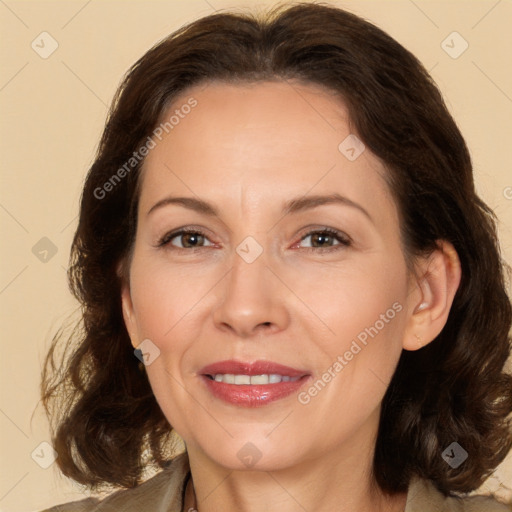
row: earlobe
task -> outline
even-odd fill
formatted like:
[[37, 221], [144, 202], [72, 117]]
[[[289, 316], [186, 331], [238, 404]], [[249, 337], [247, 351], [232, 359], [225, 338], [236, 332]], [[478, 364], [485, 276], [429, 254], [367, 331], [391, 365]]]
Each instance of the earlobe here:
[[428, 344], [438, 336], [446, 324], [453, 301], [461, 279], [461, 267], [459, 258], [452, 244], [445, 241], [438, 241], [438, 248], [426, 258], [419, 263], [417, 275], [415, 281], [416, 291], [410, 294], [410, 314], [404, 335], [403, 348], [407, 350], [416, 350]]

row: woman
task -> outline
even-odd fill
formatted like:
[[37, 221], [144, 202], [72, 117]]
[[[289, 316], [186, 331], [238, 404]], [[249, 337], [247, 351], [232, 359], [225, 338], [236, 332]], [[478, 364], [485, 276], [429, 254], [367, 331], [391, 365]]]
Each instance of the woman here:
[[[131, 68], [117, 94], [95, 160], [84, 186], [79, 223], [72, 247], [70, 283], [83, 308], [83, 326], [69, 340], [79, 339], [61, 375], [54, 348], [49, 354], [43, 381], [43, 398], [55, 426], [53, 441], [62, 473], [91, 488], [109, 484], [124, 488], [102, 501], [91, 499], [51, 510], [252, 511], [502, 511], [510, 508], [489, 498], [463, 496], [479, 486], [511, 449], [512, 377], [502, 370], [510, 352], [511, 303], [507, 296], [492, 212], [475, 193], [469, 152], [435, 85], [418, 60], [380, 29], [341, 9], [311, 4], [277, 9], [265, 19], [221, 13], [193, 22], [154, 47]], [[177, 455], [174, 432], [183, 439], [187, 451]], [[164, 469], [142, 484], [146, 468]]]

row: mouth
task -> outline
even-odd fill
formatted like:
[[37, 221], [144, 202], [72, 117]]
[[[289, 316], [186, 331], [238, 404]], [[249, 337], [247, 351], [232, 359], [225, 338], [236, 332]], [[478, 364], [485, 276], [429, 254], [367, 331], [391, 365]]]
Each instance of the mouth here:
[[242, 385], [263, 385], [274, 384], [282, 382], [294, 382], [302, 378], [298, 376], [292, 377], [286, 375], [274, 374], [249, 375], [231, 374], [220, 374], [210, 375], [208, 374], [205, 376], [216, 382], [223, 382], [227, 384]]
[[252, 363], [230, 360], [232, 361], [223, 361], [209, 365], [202, 369], [199, 373], [209, 392], [215, 397], [230, 404], [243, 407], [259, 407], [287, 397], [301, 388], [311, 377], [311, 373], [306, 370], [302, 370], [267, 361], [257, 361]]

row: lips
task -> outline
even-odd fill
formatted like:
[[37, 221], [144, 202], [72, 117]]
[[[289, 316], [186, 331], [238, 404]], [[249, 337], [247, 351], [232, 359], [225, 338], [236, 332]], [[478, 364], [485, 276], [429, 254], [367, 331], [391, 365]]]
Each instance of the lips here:
[[208, 365], [199, 372], [200, 374], [213, 376], [217, 374], [224, 374], [247, 375], [252, 376], [266, 374], [277, 374], [292, 377], [301, 377], [310, 374], [306, 371], [267, 361], [257, 361], [250, 363], [232, 360], [228, 361], [222, 361]]
[[234, 405], [244, 407], [257, 407], [269, 404], [277, 400], [285, 398], [304, 385], [311, 375], [308, 371], [295, 368], [268, 361], [258, 361], [251, 363], [232, 360], [228, 361], [222, 361], [208, 365], [199, 371], [200, 376], [210, 393], [217, 398]]

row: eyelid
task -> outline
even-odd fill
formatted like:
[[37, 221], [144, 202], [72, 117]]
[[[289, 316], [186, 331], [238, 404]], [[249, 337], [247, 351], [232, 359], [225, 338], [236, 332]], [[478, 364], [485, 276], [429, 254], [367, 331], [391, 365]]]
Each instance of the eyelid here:
[[[208, 235], [204, 229], [192, 226], [186, 226], [167, 232], [161, 237], [157, 240], [156, 247], [158, 248], [167, 246], [172, 239], [180, 235], [188, 233], [198, 234], [209, 240], [213, 244]], [[201, 246], [196, 248], [187, 248], [177, 247], [173, 246], [173, 249], [189, 251], [192, 249], [198, 249], [202, 248]]]
[[322, 234], [326, 234], [338, 240], [339, 244], [328, 247], [306, 247], [302, 249], [311, 250], [317, 252], [333, 250], [337, 248], [352, 246], [353, 242], [352, 238], [345, 233], [336, 229], [328, 227], [322, 227], [319, 226], [315, 227], [308, 227], [308, 231], [300, 237], [299, 241], [292, 246], [295, 247], [301, 242], [308, 237], [318, 233]]
[[[345, 233], [336, 229], [324, 226], [308, 226], [306, 232], [300, 236], [300, 239], [291, 246], [295, 249], [303, 240], [315, 234], [326, 234], [336, 239], [339, 243], [329, 247], [306, 247], [302, 248], [310, 251], [319, 252], [333, 250], [338, 248], [351, 246], [353, 242], [352, 238]], [[202, 236], [213, 244], [209, 246], [201, 246], [188, 248], [172, 246], [173, 250], [184, 251], [198, 250], [215, 245], [215, 242], [212, 242], [204, 229], [192, 226], [185, 226], [166, 233], [158, 240], [156, 247], [158, 248], [167, 246], [171, 240], [183, 234], [190, 233], [197, 234]]]

